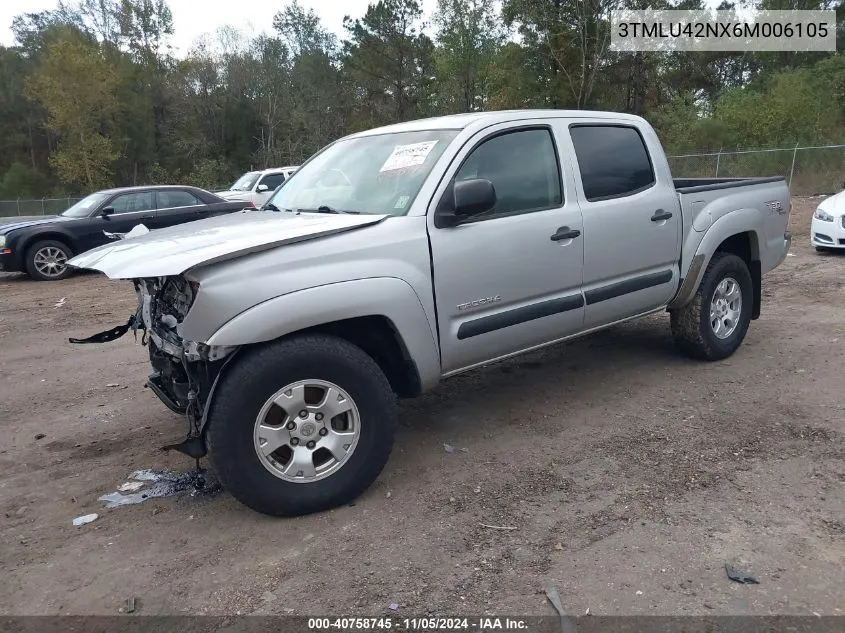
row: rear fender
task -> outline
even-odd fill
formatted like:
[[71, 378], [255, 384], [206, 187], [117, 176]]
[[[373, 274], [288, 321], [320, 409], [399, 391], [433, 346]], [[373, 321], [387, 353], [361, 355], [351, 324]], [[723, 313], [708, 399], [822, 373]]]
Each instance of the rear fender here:
[[439, 350], [434, 330], [414, 289], [406, 281], [391, 277], [379, 277], [323, 285], [294, 292], [271, 299], [246, 310], [220, 327], [207, 341], [208, 345], [240, 346], [270, 341], [304, 329], [352, 318], [370, 316], [383, 316], [391, 322], [416, 366], [423, 391], [439, 383], [441, 373]]
[[[761, 222], [760, 211], [754, 208], [746, 208], [733, 211], [717, 219], [703, 235], [691, 230], [686, 238], [683, 253], [694, 253], [685, 263], [685, 278], [675, 297], [667, 307], [671, 310], [679, 309], [691, 301], [698, 289], [708, 265], [719, 246], [726, 240], [734, 235], [751, 232], [753, 236], [751, 250], [752, 261], [759, 261], [761, 238], [759, 226]], [[752, 269], [751, 263], [748, 270]]]

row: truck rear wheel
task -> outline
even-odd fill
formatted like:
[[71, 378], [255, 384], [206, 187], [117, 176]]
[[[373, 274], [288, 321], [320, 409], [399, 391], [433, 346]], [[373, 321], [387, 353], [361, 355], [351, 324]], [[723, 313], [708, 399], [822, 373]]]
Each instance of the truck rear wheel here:
[[752, 279], [747, 264], [739, 257], [729, 253], [717, 252], [710, 261], [697, 292], [692, 301], [685, 306], [671, 312], [671, 325], [674, 342], [683, 353], [693, 358], [710, 361], [723, 359], [733, 354], [743, 341], [751, 320], [753, 293]]
[[368, 354], [342, 338], [320, 335], [305, 335], [269, 344], [245, 353], [225, 374], [212, 402], [207, 434], [208, 451], [222, 485], [237, 499], [255, 511], [274, 516], [295, 516], [326, 510], [353, 500], [371, 485], [386, 464], [392, 448], [397, 416], [396, 398], [383, 371]]

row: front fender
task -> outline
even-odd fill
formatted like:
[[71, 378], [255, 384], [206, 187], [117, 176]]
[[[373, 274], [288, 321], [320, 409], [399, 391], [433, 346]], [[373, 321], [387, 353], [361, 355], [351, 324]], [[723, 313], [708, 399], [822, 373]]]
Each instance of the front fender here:
[[369, 316], [383, 316], [390, 320], [397, 331], [417, 368], [423, 388], [427, 389], [439, 381], [441, 373], [439, 351], [434, 329], [428, 319], [418, 295], [406, 281], [392, 277], [380, 277], [328, 284], [289, 293], [263, 302], [239, 314], [220, 327], [207, 341], [208, 345], [235, 346], [264, 342], [307, 328], [346, 319]]
[[686, 274], [677, 294], [669, 305], [669, 309], [679, 309], [691, 301], [698, 289], [704, 274], [717, 248], [727, 239], [735, 235], [749, 232], [753, 233], [752, 246], [752, 259], [759, 260], [760, 244], [764, 242], [761, 235], [761, 222], [760, 211], [754, 208], [743, 208], [726, 214], [716, 220], [703, 234], [691, 230], [686, 238], [683, 248]]

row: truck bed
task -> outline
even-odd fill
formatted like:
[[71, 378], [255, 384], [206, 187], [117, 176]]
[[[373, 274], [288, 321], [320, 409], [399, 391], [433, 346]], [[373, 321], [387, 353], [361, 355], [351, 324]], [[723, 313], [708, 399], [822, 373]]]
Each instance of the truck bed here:
[[778, 176], [773, 177], [746, 177], [724, 178], [677, 178], [673, 179], [674, 186], [679, 193], [693, 193], [746, 186], [781, 181], [786, 177]]

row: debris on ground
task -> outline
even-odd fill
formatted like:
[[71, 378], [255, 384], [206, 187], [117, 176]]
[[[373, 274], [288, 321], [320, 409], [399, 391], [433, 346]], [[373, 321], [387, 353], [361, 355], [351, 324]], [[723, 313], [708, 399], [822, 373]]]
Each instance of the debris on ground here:
[[166, 470], [143, 469], [134, 472], [127, 478], [130, 480], [120, 486], [117, 491], [98, 497], [107, 508], [111, 508], [139, 504], [151, 498], [157, 498], [174, 495], [180, 493], [188, 493], [192, 496], [205, 495], [210, 495], [219, 491], [221, 487], [217, 479], [201, 469], [191, 469], [183, 473]]
[[46, 437], [46, 434], [44, 433], [38, 433], [34, 435], [34, 439], [37, 440], [38, 440], [42, 439]]
[[516, 530], [519, 528], [512, 526], [500, 526], [487, 524], [483, 523], [479, 523], [480, 526], [485, 528], [497, 530], [510, 531]]
[[113, 387], [118, 387], [120, 386], [119, 383], [109, 383], [105, 385], [107, 386], [105, 387], [110, 387], [115, 388]]
[[56, 308], [59, 308], [63, 306], [64, 305], [66, 301], [66, 297], [62, 297], [59, 301], [54, 304], [55, 309]]
[[399, 605], [396, 603], [392, 603], [389, 605], [389, 609], [392, 610], [397, 610]]
[[92, 522], [99, 518], [97, 513], [91, 513], [93, 514], [84, 515], [74, 518], [72, 522], [74, 526], [81, 526]]
[[126, 599], [124, 606], [119, 609], [119, 613], [125, 613], [127, 614], [134, 613], [136, 609], [136, 599], [133, 597]]
[[120, 492], [134, 492], [138, 490], [144, 486], [146, 482], [140, 481], [128, 481], [123, 484], [116, 489]]
[[449, 453], [453, 453], [454, 451], [454, 447], [447, 443], [444, 443], [443, 445], [445, 452]]
[[759, 584], [759, 581], [755, 577], [736, 569], [725, 563], [725, 568], [728, 578], [736, 582], [743, 584]]
[[562, 633], [575, 633], [575, 628], [573, 624], [569, 619], [564, 610], [561, 599], [557, 590], [553, 584], [548, 584], [545, 588], [545, 593], [549, 601], [557, 612], [560, 618]]

